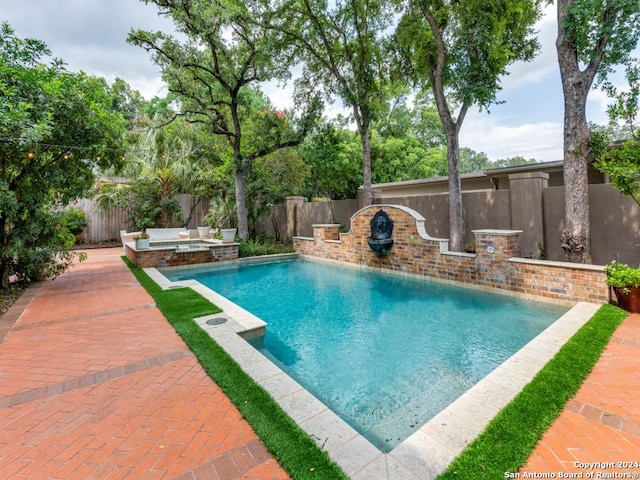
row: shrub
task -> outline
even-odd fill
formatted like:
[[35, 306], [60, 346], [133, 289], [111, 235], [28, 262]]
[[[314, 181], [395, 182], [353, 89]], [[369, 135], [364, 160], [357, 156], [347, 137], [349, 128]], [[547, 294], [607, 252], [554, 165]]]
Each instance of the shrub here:
[[634, 268], [622, 263], [614, 261], [613, 262], [605, 266], [607, 275], [606, 283], [611, 286], [621, 288], [624, 293], [629, 293], [629, 288], [636, 287], [640, 287], [640, 268]]
[[86, 212], [82, 211], [73, 207], [67, 209], [60, 212], [60, 220], [61, 224], [65, 226], [73, 235], [77, 235], [81, 234], [88, 225], [87, 216]]
[[266, 239], [262, 240], [251, 240], [241, 241], [239, 247], [239, 258], [247, 257], [267, 255], [273, 254], [292, 253], [294, 252], [293, 247], [291, 246], [278, 243], [271, 239]]

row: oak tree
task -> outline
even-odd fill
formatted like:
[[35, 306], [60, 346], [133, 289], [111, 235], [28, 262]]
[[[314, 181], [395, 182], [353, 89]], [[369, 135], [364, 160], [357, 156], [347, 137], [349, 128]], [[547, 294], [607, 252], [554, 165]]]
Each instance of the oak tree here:
[[245, 2], [193, 0], [188, 2], [180, 0], [144, 0], [158, 6], [160, 13], [172, 18], [183, 38], [179, 40], [163, 32], [131, 31], [127, 41], [151, 51], [153, 60], [162, 70], [162, 75], [170, 91], [178, 96], [180, 109], [176, 116], [183, 116], [189, 121], [207, 125], [211, 133], [224, 138], [232, 152], [235, 172], [235, 196], [238, 221], [238, 235], [245, 240], [249, 234], [245, 186], [245, 180], [252, 162], [279, 149], [300, 144], [304, 128], [295, 132], [290, 120], [272, 110], [264, 122], [265, 129], [248, 139], [245, 130], [248, 117], [255, 117], [254, 94], [261, 82], [288, 75], [288, 71], [282, 48], [258, 24]]
[[586, 100], [596, 77], [603, 81], [614, 66], [626, 62], [637, 44], [640, 33], [640, 3], [636, 0], [557, 0], [558, 33], [556, 45], [564, 97], [564, 148], [565, 224], [560, 240], [567, 260], [579, 263], [591, 263], [591, 250], [587, 169], [593, 158], [590, 133], [586, 117]]
[[508, 73], [507, 67], [516, 61], [532, 59], [538, 48], [538, 43], [533, 30], [533, 25], [540, 15], [540, 0], [482, 0], [470, 1], [436, 0], [423, 0], [416, 2], [407, 2], [404, 14], [396, 30], [396, 36], [399, 55], [406, 76], [432, 92], [444, 128], [447, 150], [449, 185], [449, 248], [455, 251], [462, 251], [464, 230], [460, 176], [460, 160], [459, 133], [468, 110], [474, 105], [485, 109], [495, 102], [497, 93], [500, 89], [500, 78]]
[[293, 57], [302, 62], [303, 71], [298, 80], [297, 86], [301, 96], [310, 91], [316, 93], [320, 88], [329, 99], [339, 98], [350, 111], [355, 122], [362, 147], [362, 161], [364, 200], [365, 205], [373, 204], [371, 153], [371, 126], [384, 108], [386, 98], [385, 85], [389, 82], [387, 63], [387, 31], [393, 19], [393, 10], [390, 3], [380, 0], [339, 0], [330, 4], [322, 0], [283, 0], [263, 2], [265, 24], [278, 34], [278, 38], [295, 46]]

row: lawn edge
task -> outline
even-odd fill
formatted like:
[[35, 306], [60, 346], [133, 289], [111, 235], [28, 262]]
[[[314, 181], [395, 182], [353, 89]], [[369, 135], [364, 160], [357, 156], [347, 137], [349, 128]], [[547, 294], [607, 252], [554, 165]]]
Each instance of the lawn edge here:
[[499, 412], [480, 435], [438, 476], [436, 480], [446, 480], [463, 478], [486, 479], [506, 478], [506, 473], [515, 473], [525, 464], [540, 439], [560, 414], [567, 403], [576, 393], [596, 364], [614, 332], [629, 314], [623, 310], [605, 303], [561, 348], [558, 352], [522, 390], [516, 397]]
[[[267, 391], [260, 386], [202, 329], [195, 323], [194, 318], [212, 313], [219, 313], [220, 309], [189, 287], [168, 290], [164, 290], [151, 279], [142, 268], [134, 266], [128, 258], [122, 256], [123, 260], [146, 291], [151, 295], [159, 309], [194, 354], [206, 372], [238, 409], [245, 420], [249, 423], [265, 446], [289, 475], [297, 480], [317, 479], [346, 480], [350, 479], [337, 464], [331, 460], [327, 452], [321, 449], [286, 413]], [[188, 298], [187, 308], [180, 304], [177, 297], [185, 295], [186, 290]]]

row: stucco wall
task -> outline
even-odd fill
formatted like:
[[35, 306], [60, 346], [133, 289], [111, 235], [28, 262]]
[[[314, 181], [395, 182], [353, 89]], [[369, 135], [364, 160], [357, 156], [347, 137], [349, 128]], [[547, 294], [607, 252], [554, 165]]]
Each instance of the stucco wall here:
[[[473, 230], [489, 227], [499, 229], [511, 229], [510, 197], [508, 190], [485, 190], [474, 192], [464, 192], [462, 196], [465, 222], [464, 243], [474, 242]], [[431, 236], [442, 238], [449, 238], [449, 224], [448, 217], [449, 199], [448, 194], [434, 194], [425, 196], [397, 197], [385, 198], [384, 204], [404, 205], [420, 213], [425, 219], [425, 227]]]
[[[592, 243], [592, 260], [594, 264], [604, 265], [614, 260], [636, 266], [640, 263], [640, 247], [636, 246], [640, 243], [640, 208], [630, 197], [624, 196], [608, 184], [589, 185], [589, 194], [590, 216]], [[564, 187], [559, 187], [545, 189], [544, 194], [545, 225], [547, 252], [547, 258], [554, 260], [564, 260], [564, 254], [560, 246], [559, 238], [564, 225]]]
[[[521, 256], [525, 258], [542, 259], [563, 262], [565, 258], [559, 241], [564, 219], [564, 187], [551, 187], [540, 171], [529, 174], [514, 174], [509, 177], [512, 189], [463, 192], [463, 202], [465, 226], [463, 241], [466, 244], [474, 241], [473, 230], [485, 228], [522, 230], [520, 237]], [[623, 196], [609, 184], [590, 184], [590, 200], [593, 264], [604, 265], [615, 259], [636, 266], [640, 261], [640, 229], [640, 207], [629, 197]], [[306, 203], [301, 200], [301, 204], [294, 205], [295, 223], [288, 238], [295, 236], [312, 236], [312, 224], [337, 222], [342, 225], [342, 231], [349, 229], [349, 218], [358, 208], [358, 200], [333, 201], [333, 215], [327, 202]], [[408, 206], [425, 217], [425, 228], [433, 237], [448, 238], [448, 193], [429, 195], [385, 198], [383, 203]], [[281, 232], [288, 231], [286, 206], [275, 206], [274, 212], [281, 221]]]

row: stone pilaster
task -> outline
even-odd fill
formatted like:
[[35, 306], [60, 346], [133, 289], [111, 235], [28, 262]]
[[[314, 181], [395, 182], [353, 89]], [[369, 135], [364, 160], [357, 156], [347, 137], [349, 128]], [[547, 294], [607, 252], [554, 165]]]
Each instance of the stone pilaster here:
[[511, 287], [514, 280], [510, 272], [510, 266], [509, 259], [520, 255], [519, 235], [523, 232], [519, 230], [487, 230], [474, 230], [476, 251], [477, 282], [482, 285], [494, 288], [507, 289]]

